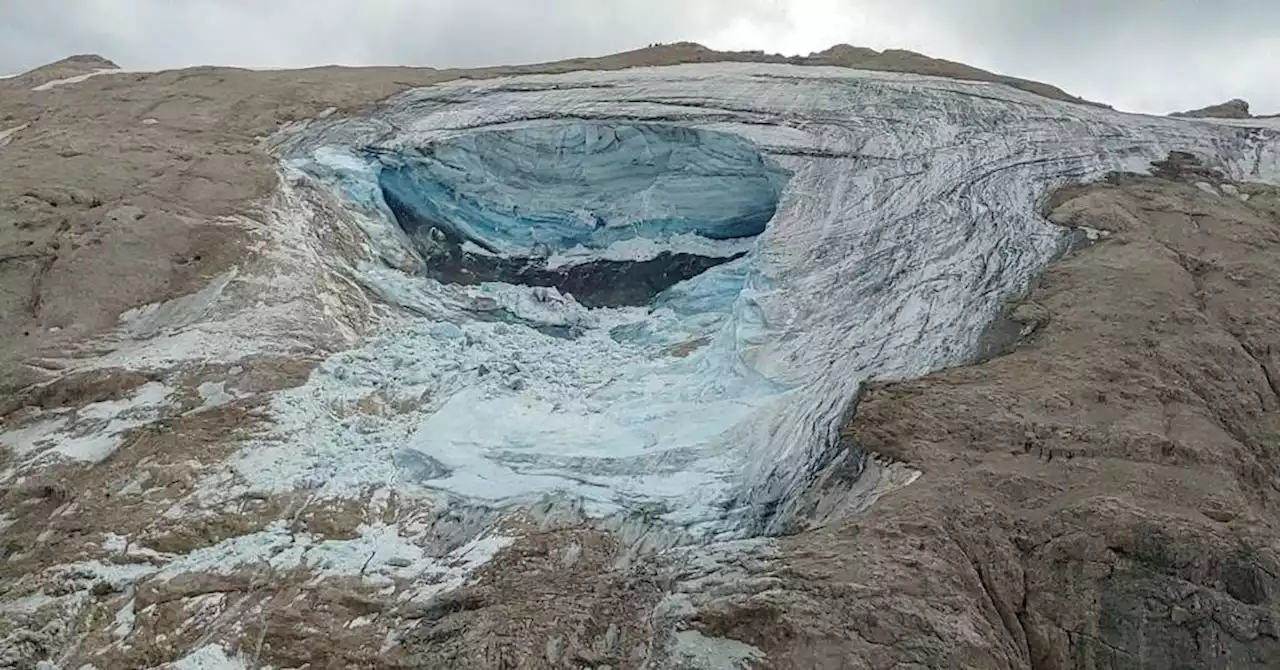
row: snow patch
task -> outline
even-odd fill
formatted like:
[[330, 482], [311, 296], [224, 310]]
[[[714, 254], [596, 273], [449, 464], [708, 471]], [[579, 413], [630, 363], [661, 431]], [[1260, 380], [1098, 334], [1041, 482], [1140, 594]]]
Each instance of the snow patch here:
[[57, 417], [31, 423], [21, 428], [13, 429], [0, 434], [0, 444], [17, 456], [23, 457], [40, 450], [55, 446], [56, 441], [69, 421], [68, 417]]
[[197, 387], [197, 391], [202, 400], [201, 406], [194, 411], [198, 411], [217, 407], [228, 404], [235, 401], [237, 396], [225, 390], [226, 381], [220, 381], [218, 382], [203, 382]]
[[150, 382], [140, 387], [127, 398], [90, 404], [72, 412], [63, 412], [60, 416], [44, 419], [24, 427], [0, 433], [0, 443], [20, 457], [38, 454], [55, 454], [67, 458], [88, 463], [98, 463], [112, 454], [122, 443], [126, 432], [156, 420], [167, 406], [171, 390], [159, 382]]
[[30, 124], [22, 124], [5, 130], [0, 130], [0, 147], [6, 146], [12, 141], [12, 137], [17, 133], [27, 128]]
[[160, 303], [154, 303], [129, 310], [121, 314], [119, 319], [124, 331], [129, 337], [140, 339], [153, 337], [164, 332], [173, 332], [198, 322], [204, 318], [229, 284], [238, 275], [238, 267], [216, 276], [207, 286], [195, 293]]
[[104, 533], [104, 538], [100, 544], [101, 549], [109, 554], [119, 554], [123, 553], [128, 549], [129, 543], [128, 538], [111, 532]]
[[220, 644], [212, 644], [204, 646], [179, 660], [159, 667], [163, 670], [249, 670], [249, 665], [240, 655], [232, 655]]
[[1083, 232], [1087, 240], [1092, 242], [1107, 238], [1111, 235], [1111, 232], [1086, 226], [1076, 226], [1072, 229]]
[[398, 527], [378, 524], [360, 526], [360, 536], [350, 540], [328, 540], [306, 533], [294, 533], [289, 530], [287, 521], [280, 520], [261, 532], [225, 540], [211, 547], [200, 549], [172, 561], [154, 575], [155, 579], [168, 580], [184, 574], [209, 574], [228, 575], [258, 566], [281, 572], [305, 568], [319, 580], [338, 576], [359, 577], [373, 585], [390, 586], [398, 582], [422, 583], [410, 593], [436, 593], [461, 585], [469, 573], [491, 559], [497, 551], [513, 542], [514, 538], [494, 536], [477, 539], [441, 557], [430, 556], [412, 539], [403, 535]]
[[697, 631], [687, 630], [675, 634], [671, 650], [671, 654], [688, 666], [706, 670], [744, 670], [752, 666], [752, 662], [764, 659], [764, 653], [755, 647], [732, 639], [706, 637]]
[[40, 92], [48, 91], [58, 87], [80, 83], [100, 75], [112, 73], [119, 73], [124, 72], [117, 68], [100, 68], [91, 72], [66, 78], [49, 81], [39, 85], [30, 90]]

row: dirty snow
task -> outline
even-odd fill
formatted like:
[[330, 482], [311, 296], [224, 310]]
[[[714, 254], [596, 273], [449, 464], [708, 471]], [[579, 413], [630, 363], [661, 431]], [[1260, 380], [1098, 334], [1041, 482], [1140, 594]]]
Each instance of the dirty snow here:
[[249, 664], [239, 655], [232, 655], [220, 644], [211, 644], [203, 647], [175, 662], [160, 667], [164, 670], [249, 670]]
[[112, 636], [117, 641], [122, 640], [130, 635], [134, 628], [136, 621], [135, 600], [131, 598], [117, 613], [113, 621]]
[[319, 580], [331, 577], [359, 577], [372, 584], [386, 586], [399, 582], [421, 583], [408, 594], [433, 593], [460, 585], [468, 574], [514, 540], [504, 536], [491, 536], [475, 540], [441, 557], [430, 557], [413, 538], [403, 536], [397, 525], [364, 525], [359, 528], [359, 537], [349, 540], [326, 540], [307, 533], [290, 532], [287, 521], [280, 520], [260, 532], [228, 539], [210, 547], [197, 550], [174, 560], [155, 573], [154, 579], [167, 580], [186, 574], [232, 574], [247, 569], [259, 569], [283, 572], [303, 568]]
[[0, 444], [20, 456], [29, 456], [37, 453], [52, 454], [87, 463], [98, 463], [108, 457], [119, 447], [128, 431], [155, 421], [167, 406], [171, 390], [159, 382], [150, 382], [140, 387], [127, 398], [90, 404], [72, 412], [64, 412], [59, 416], [43, 419], [23, 427], [0, 433]]
[[690, 630], [676, 633], [673, 640], [671, 652], [674, 657], [693, 667], [702, 670], [745, 670], [753, 666], [752, 661], [762, 660], [764, 655], [760, 650], [750, 645], [731, 639], [707, 637], [696, 631]]
[[34, 613], [46, 605], [57, 601], [57, 599], [42, 593], [37, 593], [2, 602], [0, 602], [0, 613], [9, 614], [30, 614]]
[[12, 141], [12, 137], [29, 126], [29, 124], [22, 124], [4, 130], [0, 130], [0, 147], [6, 146], [8, 144]]

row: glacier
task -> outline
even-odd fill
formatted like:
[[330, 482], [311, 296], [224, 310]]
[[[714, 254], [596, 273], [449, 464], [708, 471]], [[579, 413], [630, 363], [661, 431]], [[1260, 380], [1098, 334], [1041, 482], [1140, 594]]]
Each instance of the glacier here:
[[[691, 538], [729, 539], [786, 533], [807, 504], [800, 494], [819, 472], [853, 460], [853, 473], [873, 477], [875, 462], [839, 440], [838, 429], [866, 380], [911, 378], [971, 361], [998, 308], [1081, 236], [1045, 221], [1039, 209], [1052, 188], [1119, 170], [1141, 171], [1173, 149], [1195, 152], [1236, 179], [1275, 181], [1280, 175], [1277, 128], [1142, 116], [1052, 100], [995, 84], [823, 67], [721, 63], [457, 81], [405, 92], [364, 113], [299, 123], [269, 140], [291, 189], [354, 222], [370, 253], [354, 270], [362, 287], [388, 309], [380, 331], [358, 348], [329, 357], [304, 386], [278, 394], [273, 407], [281, 437], [247, 447], [232, 463], [234, 480], [247, 489], [307, 489], [337, 497], [383, 487], [485, 512], [571, 508], [594, 518], [642, 517]], [[373, 394], [405, 411], [355, 418], [332, 409]], [[864, 496], [856, 477], [847, 477], [837, 495]]]

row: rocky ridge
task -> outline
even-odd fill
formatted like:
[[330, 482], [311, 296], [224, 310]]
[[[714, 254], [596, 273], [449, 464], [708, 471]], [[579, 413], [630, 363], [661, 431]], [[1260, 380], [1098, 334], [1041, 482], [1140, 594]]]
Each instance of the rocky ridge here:
[[1174, 112], [1169, 116], [1192, 118], [1219, 118], [1242, 119], [1252, 118], [1249, 103], [1241, 99], [1233, 99], [1223, 103], [1193, 110], [1181, 112]]

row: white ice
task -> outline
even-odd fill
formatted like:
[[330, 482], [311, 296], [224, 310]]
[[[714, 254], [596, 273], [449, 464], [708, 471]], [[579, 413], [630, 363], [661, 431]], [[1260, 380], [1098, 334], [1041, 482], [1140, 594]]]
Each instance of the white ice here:
[[202, 647], [174, 662], [158, 667], [162, 670], [248, 670], [250, 664], [242, 656], [230, 654], [227, 649], [219, 644], [210, 644]]

